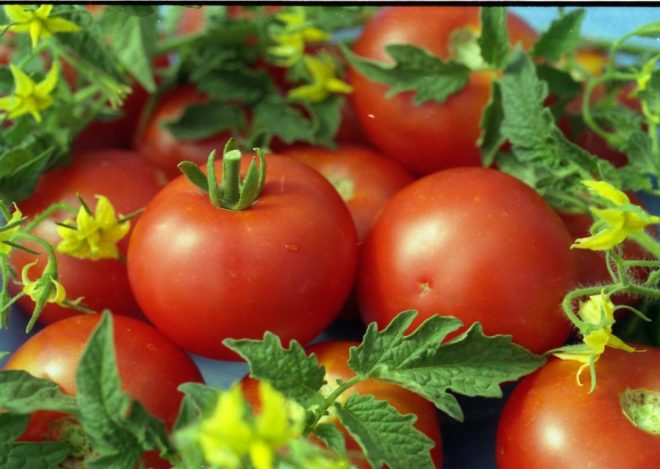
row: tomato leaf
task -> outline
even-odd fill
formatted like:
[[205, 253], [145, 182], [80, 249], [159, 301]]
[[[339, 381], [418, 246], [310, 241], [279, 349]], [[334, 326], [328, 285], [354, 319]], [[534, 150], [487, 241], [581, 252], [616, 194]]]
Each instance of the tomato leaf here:
[[481, 7], [480, 11], [481, 25], [481, 34], [478, 41], [481, 51], [482, 58], [489, 64], [495, 68], [500, 69], [506, 64], [509, 52], [509, 40], [506, 20], [507, 16], [506, 7]]
[[352, 66], [360, 73], [370, 80], [379, 83], [391, 85], [386, 95], [390, 97], [403, 92], [410, 91], [416, 93], [412, 101], [418, 105], [430, 101], [434, 101], [441, 104], [452, 94], [461, 90], [468, 82], [470, 69], [464, 65], [450, 61], [446, 62], [422, 48], [406, 44], [386, 46], [386, 51], [396, 61], [393, 65], [362, 58], [350, 51], [346, 46], [342, 46], [342, 50]]
[[651, 74], [645, 88], [638, 93], [639, 97], [644, 104], [648, 113], [653, 116], [656, 116], [656, 119], [660, 119], [660, 70], [655, 69]]
[[512, 381], [533, 371], [544, 363], [544, 359], [511, 342], [510, 336], [500, 336], [488, 337], [484, 335], [480, 324], [476, 323], [466, 332], [449, 342], [439, 345], [447, 335], [461, 327], [461, 322], [456, 318], [436, 316], [429, 318], [410, 334], [403, 335], [418, 312], [407, 311], [399, 314], [383, 331], [377, 331], [375, 324], [369, 325], [360, 346], [351, 349], [348, 365], [358, 374], [370, 378], [382, 379], [396, 383], [432, 401], [436, 406], [457, 420], [462, 420], [463, 413], [455, 397], [447, 392], [450, 390], [468, 396], [501, 397], [500, 383]]
[[544, 32], [534, 46], [532, 53], [535, 57], [540, 57], [550, 61], [556, 61], [560, 59], [563, 54], [572, 52], [579, 44], [581, 37], [581, 27], [585, 14], [585, 9], [576, 9], [565, 14], [553, 21], [547, 31]]
[[113, 6], [107, 5], [104, 10], [102, 19], [104, 30], [110, 41], [110, 47], [119, 61], [146, 90], [153, 93], [156, 89], [151, 63], [154, 51], [154, 46], [158, 38], [157, 34], [156, 25], [158, 18], [154, 6]]
[[550, 94], [568, 100], [578, 97], [582, 92], [582, 85], [578, 82], [574, 80], [568, 72], [558, 69], [547, 64], [540, 64], [536, 66], [538, 78], [548, 84], [548, 89]]
[[26, 430], [30, 415], [17, 415], [6, 413], [0, 413], [0, 468], [47, 468], [58, 467], [71, 454], [72, 448], [65, 443], [51, 442], [39, 442], [31, 443], [14, 441]]
[[253, 135], [259, 135], [267, 132], [270, 136], [277, 136], [285, 143], [289, 144], [297, 141], [314, 142], [315, 129], [313, 123], [308, 119], [297, 109], [290, 105], [282, 98], [274, 96], [270, 96], [254, 106], [252, 129]]
[[327, 423], [319, 423], [313, 430], [314, 435], [330, 448], [336, 451], [342, 456], [346, 456], [346, 444], [344, 435], [339, 428], [335, 425]]
[[343, 405], [335, 404], [335, 409], [340, 421], [359, 444], [372, 467], [381, 467], [385, 465], [393, 469], [406, 468], [433, 468], [434, 464], [430, 456], [430, 451], [433, 446], [433, 441], [413, 426], [416, 418], [413, 414], [402, 415], [386, 401], [380, 401], [369, 395], [364, 396], [355, 394], [349, 397]]
[[163, 126], [178, 139], [183, 140], [197, 140], [213, 136], [230, 129], [243, 126], [245, 123], [245, 117], [243, 112], [239, 107], [215, 101], [211, 101], [203, 104], [193, 104], [187, 107], [181, 116], [177, 120], [165, 122]]
[[174, 451], [170, 446], [163, 422], [150, 415], [139, 402], [133, 400], [122, 391], [117, 366], [113, 341], [112, 320], [110, 313], [106, 311], [89, 340], [82, 355], [76, 374], [77, 400], [80, 411], [80, 421], [98, 457], [89, 462], [88, 468], [131, 467], [137, 464], [144, 451], [158, 449], [166, 456]]
[[504, 117], [501, 100], [501, 93], [499, 85], [496, 81], [493, 81], [489, 101], [482, 114], [480, 128], [481, 126], [480, 136], [477, 143], [480, 149], [483, 166], [489, 167], [493, 162], [497, 153], [506, 140], [500, 131], [501, 124]]
[[185, 395], [182, 401], [179, 413], [174, 425], [173, 430], [175, 432], [196, 423], [202, 417], [210, 414], [217, 404], [218, 396], [218, 391], [215, 389], [200, 383], [189, 382], [181, 385], [178, 389]]
[[325, 368], [320, 365], [315, 355], [307, 356], [302, 346], [297, 341], [291, 341], [289, 349], [285, 349], [276, 335], [266, 331], [263, 340], [240, 339], [242, 340], [228, 339], [222, 343], [243, 357], [248, 363], [250, 367], [250, 376], [260, 380], [268, 380], [272, 386], [286, 397], [293, 399], [308, 409], [312, 409], [324, 403], [324, 397], [319, 391], [324, 384]]
[[335, 147], [335, 137], [340, 126], [341, 118], [341, 108], [345, 98], [340, 96], [335, 95], [329, 97], [322, 101], [317, 103], [309, 104], [305, 106], [312, 118], [313, 130], [313, 139], [310, 143], [330, 147]]
[[[514, 155], [518, 162], [508, 162], [498, 158], [498, 165], [503, 162], [501, 169], [523, 180], [534, 188], [553, 206], [568, 209], [574, 198], [571, 194], [583, 191], [581, 180], [596, 178], [611, 181], [616, 187], [621, 187], [621, 180], [615, 169], [608, 161], [598, 158], [566, 139], [555, 123], [551, 110], [543, 105], [548, 93], [548, 85], [538, 78], [534, 64], [528, 55], [518, 49], [513, 54], [504, 74], [499, 80], [502, 93], [502, 102], [504, 117], [500, 130], [503, 136], [511, 142]], [[534, 179], [524, 179], [531, 174], [540, 176]], [[516, 169], [525, 171], [519, 174]]]
[[10, 413], [17, 414], [29, 414], [37, 410], [49, 410], [69, 413], [75, 415], [79, 412], [74, 397], [63, 394], [59, 386], [50, 380], [37, 378], [22, 370], [5, 370], [0, 372], [0, 408]]

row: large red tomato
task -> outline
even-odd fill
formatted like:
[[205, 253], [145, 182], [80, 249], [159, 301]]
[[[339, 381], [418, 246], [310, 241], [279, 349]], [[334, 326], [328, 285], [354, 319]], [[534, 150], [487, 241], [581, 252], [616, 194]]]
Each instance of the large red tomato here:
[[574, 282], [574, 262], [569, 249], [571, 239], [559, 217], [532, 189], [513, 177], [492, 169], [474, 167], [449, 169], [424, 177], [401, 190], [388, 202], [362, 247], [358, 280], [358, 297], [365, 322], [375, 321], [383, 328], [400, 312], [409, 309], [419, 310], [414, 327], [433, 314], [458, 317], [467, 326], [479, 320], [487, 334], [512, 334], [514, 341], [538, 353], [562, 344], [571, 328], [560, 309], [562, 298]]
[[170, 179], [180, 175], [177, 164], [185, 160], [201, 163], [205, 162], [211, 150], [223, 148], [226, 142], [231, 135], [227, 132], [221, 132], [216, 135], [206, 138], [197, 140], [180, 140], [164, 127], [165, 123], [177, 120], [189, 105], [206, 103], [207, 99], [205, 95], [191, 87], [186, 86], [172, 90], [161, 99], [156, 109], [150, 118], [143, 133], [137, 136], [134, 146], [135, 150], [141, 154], [146, 161], [163, 170]]
[[353, 217], [360, 241], [362, 241], [373, 224], [385, 203], [398, 191], [413, 181], [413, 177], [394, 161], [385, 158], [375, 151], [368, 148], [354, 145], [344, 145], [334, 150], [326, 148], [301, 146], [293, 147], [283, 151], [282, 154], [314, 168], [326, 177], [335, 187], [346, 203]]
[[[377, 399], [386, 401], [396, 408], [401, 414], [414, 414], [417, 418], [415, 427], [436, 443], [431, 451], [431, 455], [436, 467], [442, 467], [442, 440], [437, 411], [431, 402], [397, 385], [374, 379], [368, 379], [357, 384], [340, 396], [339, 401], [343, 402], [352, 394], [372, 395]], [[350, 347], [359, 345], [359, 342], [343, 341], [330, 341], [312, 345], [306, 348], [306, 354], [315, 353], [319, 363], [325, 367], [328, 392], [337, 386], [337, 380], [347, 381], [356, 375], [347, 365]], [[241, 384], [247, 399], [258, 409], [258, 381], [250, 378], [244, 378]], [[358, 444], [342, 427], [347, 438], [347, 451], [360, 454], [361, 450]], [[355, 458], [353, 462], [362, 468], [370, 468], [364, 459]], [[328, 417], [328, 422], [338, 424], [336, 416]]]
[[[282, 156], [268, 155], [267, 177], [262, 193], [253, 206], [243, 211], [220, 209], [212, 205], [208, 196], [183, 176], [169, 183], [150, 203], [134, 229], [128, 252], [128, 272], [133, 291], [146, 316], [167, 336], [186, 349], [198, 354], [214, 358], [235, 358], [234, 354], [220, 344], [224, 338], [261, 338], [266, 330], [277, 333], [285, 343], [294, 338], [303, 343], [309, 341], [322, 331], [338, 313], [351, 288], [357, 261], [355, 229], [348, 209], [331, 185], [317, 171]], [[250, 157], [246, 155], [243, 160], [245, 172]], [[220, 175], [222, 168], [218, 161], [216, 170]]]
[[[167, 428], [171, 429], [176, 419], [183, 394], [176, 389], [185, 382], [203, 382], [203, 378], [194, 362], [187, 354], [164, 337], [150, 325], [136, 319], [114, 315], [113, 320], [114, 340], [118, 370], [123, 391], [143, 404], [148, 411], [165, 422]], [[65, 394], [76, 395], [76, 371], [85, 345], [100, 319], [100, 315], [82, 315], [63, 320], [44, 328], [25, 342], [10, 358], [4, 368], [8, 370], [24, 370], [36, 377], [48, 379], [58, 384]], [[38, 411], [32, 417], [22, 440], [35, 441], [56, 437], [55, 421], [67, 415], [49, 411]], [[166, 467], [161, 460], [159, 467]]]
[[[372, 82], [357, 72], [351, 71], [349, 78], [354, 90], [352, 96], [357, 115], [369, 140], [387, 155], [402, 162], [412, 172], [422, 175], [453, 166], [480, 165], [480, 156], [476, 143], [480, 130], [480, 121], [482, 110], [489, 98], [493, 76], [491, 72], [472, 73], [468, 84], [460, 91], [448, 97], [442, 105], [431, 101], [418, 106], [412, 102], [413, 92], [407, 92], [391, 97], [387, 97], [388, 86]], [[480, 25], [478, 7], [423, 6], [405, 7], [382, 8], [367, 24], [353, 47], [353, 52], [362, 57], [390, 63], [392, 59], [385, 50], [387, 45], [406, 43], [422, 47], [444, 60], [451, 58], [450, 45], [454, 32], [461, 30], [478, 34]], [[536, 36], [533, 30], [518, 17], [509, 13], [508, 20], [509, 37], [512, 44], [521, 42], [524, 47], [530, 47]]]
[[579, 387], [576, 382], [576, 373], [581, 363], [555, 359], [519, 383], [508, 400], [500, 418], [497, 440], [497, 462], [500, 469], [533, 467], [537, 469], [580, 468], [644, 469], [655, 467], [660, 459], [660, 435], [647, 433], [634, 425], [622, 411], [619, 398], [628, 389], [643, 389], [660, 392], [660, 349], [645, 346], [646, 352], [630, 353], [609, 348], [596, 364], [597, 388], [589, 395], [588, 371], [584, 373], [585, 386]]
[[[77, 208], [80, 204], [75, 194], [80, 195], [93, 210], [96, 204], [95, 195], [102, 194], [109, 198], [118, 214], [128, 214], [144, 207], [154, 194], [160, 189], [163, 178], [159, 171], [147, 164], [135, 153], [129, 150], [110, 149], [86, 152], [74, 155], [69, 165], [44, 174], [31, 197], [20, 204], [21, 209], [26, 216], [36, 216], [53, 203], [66, 202]], [[139, 308], [132, 296], [124, 261], [112, 259], [94, 260], [77, 259], [67, 254], [57, 253], [59, 280], [65, 288], [69, 299], [84, 297], [84, 305], [97, 311], [108, 309], [120, 314], [139, 315]], [[58, 245], [60, 238], [56, 230], [56, 222], [76, 216], [60, 209], [38, 225], [33, 232], [53, 245]], [[79, 313], [74, 310], [47, 303], [40, 317], [41, 323], [50, 323]], [[34, 260], [34, 255], [14, 248], [10, 261], [16, 272], [20, 273], [23, 267]], [[46, 254], [41, 254], [37, 265], [33, 266], [29, 273], [30, 278], [36, 278], [45, 266]], [[23, 297], [18, 304], [28, 311], [32, 311], [34, 304], [29, 297]], [[119, 243], [119, 250], [125, 255], [128, 247], [128, 236]], [[21, 243], [41, 251], [41, 247], [21, 240]]]

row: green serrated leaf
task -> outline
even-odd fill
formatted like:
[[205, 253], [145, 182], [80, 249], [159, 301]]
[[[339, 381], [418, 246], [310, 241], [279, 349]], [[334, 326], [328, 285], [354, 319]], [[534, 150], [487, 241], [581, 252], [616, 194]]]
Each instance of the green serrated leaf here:
[[178, 390], [184, 393], [184, 397], [181, 404], [180, 410], [173, 428], [174, 433], [199, 422], [201, 418], [210, 414], [217, 404], [219, 394], [218, 390], [203, 384], [190, 382], [191, 383], [185, 383], [179, 386]]
[[196, 85], [198, 89], [208, 94], [210, 97], [220, 101], [238, 101], [248, 103], [254, 103], [258, 101], [267, 94], [274, 92], [271, 78], [268, 73], [262, 70], [254, 70], [248, 66], [248, 63], [243, 66], [233, 66], [222, 69], [217, 68], [202, 75], [193, 71], [191, 78]]
[[433, 316], [427, 320], [408, 336], [404, 335], [418, 312], [413, 310], [408, 310], [397, 315], [384, 330], [378, 331], [376, 323], [369, 323], [361, 344], [357, 347], [351, 348], [348, 364], [357, 374], [368, 377], [378, 374], [380, 369], [384, 367], [400, 367], [409, 360], [413, 359], [420, 353], [425, 353], [428, 347], [437, 347], [448, 334], [458, 329], [463, 324], [455, 318], [437, 316]]
[[323, 101], [306, 106], [312, 119], [313, 127], [313, 138], [306, 143], [332, 148], [336, 147], [335, 138], [340, 126], [342, 115], [341, 109], [345, 99], [344, 96], [334, 96], [329, 97]]
[[332, 424], [325, 423], [317, 424], [312, 433], [320, 440], [330, 448], [338, 452], [342, 456], [346, 456], [346, 443], [344, 435], [338, 427]]
[[75, 415], [79, 412], [74, 397], [63, 394], [59, 386], [55, 383], [45, 379], [37, 378], [22, 370], [5, 370], [0, 372], [0, 407], [8, 412], [16, 414], [30, 414], [37, 410], [49, 410], [63, 412]]
[[210, 137], [229, 130], [239, 128], [245, 125], [245, 116], [243, 111], [239, 107], [215, 101], [211, 101], [203, 104], [193, 104], [187, 107], [183, 113], [177, 120], [164, 123], [163, 126], [179, 140], [197, 140]]
[[137, 464], [144, 452], [150, 450], [158, 450], [169, 455], [172, 451], [163, 422], [150, 415], [139, 402], [133, 400], [122, 391], [115, 356], [111, 315], [106, 311], [89, 339], [81, 358], [76, 374], [77, 400], [80, 411], [80, 421], [97, 456], [94, 460], [89, 461], [88, 468], [131, 467]]
[[576, 9], [565, 14], [552, 22], [548, 30], [544, 32], [534, 46], [532, 53], [535, 57], [541, 57], [550, 61], [558, 61], [563, 54], [572, 52], [579, 44], [581, 39], [581, 27], [585, 14], [585, 9]]
[[544, 359], [511, 342], [510, 336], [484, 337], [480, 324], [476, 323], [465, 333], [448, 343], [439, 345], [447, 335], [461, 327], [461, 322], [454, 318], [434, 316], [428, 319], [409, 335], [403, 335], [416, 312], [408, 311], [397, 316], [384, 331], [377, 332], [374, 324], [369, 326], [361, 345], [350, 350], [349, 366], [359, 375], [393, 382], [418, 394], [433, 402], [437, 407], [458, 420], [462, 420], [463, 414], [454, 396], [448, 390], [470, 396], [501, 397], [500, 383], [513, 381], [535, 369], [543, 363]]
[[579, 82], [574, 80], [568, 72], [558, 69], [547, 64], [538, 64], [536, 67], [538, 78], [548, 84], [549, 94], [568, 100], [578, 97], [583, 91], [582, 86]]
[[489, 102], [484, 109], [482, 114], [480, 126], [481, 130], [478, 144], [481, 154], [482, 165], [487, 167], [492, 165], [495, 160], [495, 156], [506, 140], [499, 130], [504, 117], [502, 105], [501, 91], [498, 83], [493, 80]]
[[65, 443], [47, 442], [41, 442], [31, 443], [15, 441], [25, 430], [30, 419], [30, 415], [17, 415], [9, 413], [0, 413], [0, 465], [3, 469], [50, 468], [55, 468], [71, 454], [71, 447]]
[[489, 64], [496, 69], [502, 68], [506, 63], [509, 52], [509, 40], [506, 19], [507, 13], [505, 7], [481, 7], [480, 11], [481, 25], [481, 34], [478, 41], [481, 51], [482, 58]]
[[152, 93], [156, 91], [156, 87], [151, 64], [155, 45], [158, 38], [156, 25], [158, 17], [153, 6], [142, 5], [124, 6], [113, 6], [109, 5], [104, 8], [103, 19], [104, 33], [108, 36], [110, 47], [119, 61], [146, 90]]
[[402, 415], [387, 402], [376, 400], [373, 396], [351, 395], [343, 405], [336, 404], [335, 409], [340, 421], [361, 447], [367, 459], [372, 467], [381, 467], [385, 465], [393, 469], [408, 469], [435, 468], [429, 452], [433, 446], [433, 441], [413, 426], [417, 418], [413, 415]]
[[400, 93], [410, 91], [415, 93], [413, 100], [414, 104], [420, 104], [430, 101], [434, 101], [441, 104], [452, 94], [461, 90], [468, 82], [470, 69], [464, 65], [450, 61], [446, 62], [422, 48], [411, 45], [403, 44], [401, 45], [390, 45], [386, 47], [386, 52], [396, 61], [394, 65], [382, 63], [357, 56], [343, 45], [342, 50], [353, 67], [360, 73], [369, 79], [376, 82], [391, 85], [386, 95], [390, 97]]
[[314, 125], [309, 119], [304, 116], [302, 112], [289, 104], [283, 99], [273, 96], [269, 96], [254, 107], [252, 126], [252, 131], [254, 135], [267, 133], [271, 136], [276, 136], [286, 144], [290, 144], [297, 141], [313, 141], [315, 133]]
[[228, 339], [223, 342], [226, 346], [240, 355], [247, 361], [250, 367], [250, 375], [256, 379], [269, 381], [272, 386], [286, 397], [294, 400], [311, 410], [324, 404], [324, 397], [319, 391], [324, 384], [325, 368], [320, 365], [314, 355], [307, 356], [302, 346], [295, 341], [291, 341], [290, 347], [285, 349], [276, 335], [266, 331], [263, 340], [236, 339]]

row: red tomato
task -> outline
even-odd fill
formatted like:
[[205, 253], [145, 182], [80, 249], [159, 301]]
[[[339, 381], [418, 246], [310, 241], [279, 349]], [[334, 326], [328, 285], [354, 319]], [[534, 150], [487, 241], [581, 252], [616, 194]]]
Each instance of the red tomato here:
[[[417, 416], [415, 427], [435, 442], [435, 447], [431, 450], [431, 455], [436, 467], [442, 467], [442, 440], [437, 411], [432, 403], [412, 392], [393, 384], [374, 379], [369, 379], [357, 384], [340, 396], [339, 401], [343, 402], [353, 394], [373, 395], [377, 399], [387, 401], [402, 414], [413, 414]], [[320, 364], [325, 367], [328, 386], [335, 389], [337, 380], [347, 380], [356, 375], [347, 365], [350, 347], [359, 345], [359, 342], [341, 341], [332, 341], [315, 344], [305, 348], [308, 354], [315, 353]], [[247, 399], [258, 412], [259, 404], [257, 380], [246, 377], [241, 384]], [[345, 434], [348, 452], [361, 452], [360, 445], [341, 427]], [[365, 461], [357, 458], [353, 463], [364, 469], [371, 467]], [[327, 422], [338, 424], [336, 416], [328, 417]]]
[[162, 125], [168, 122], [177, 120], [189, 105], [206, 103], [207, 97], [191, 87], [184, 87], [175, 89], [163, 97], [150, 119], [143, 134], [136, 137], [134, 148], [149, 162], [155, 166], [165, 171], [166, 175], [171, 179], [181, 174], [176, 164], [185, 160], [201, 163], [206, 161], [211, 151], [215, 149], [221, 150], [230, 136], [229, 132], [222, 132], [217, 135], [199, 140], [179, 140]]
[[514, 341], [537, 353], [561, 345], [572, 327], [559, 308], [564, 295], [574, 284], [574, 263], [569, 249], [571, 239], [559, 217], [532, 189], [513, 177], [488, 168], [452, 168], [420, 179], [397, 193], [386, 205], [362, 247], [358, 280], [358, 296], [364, 320], [384, 327], [402, 310], [413, 309], [421, 311], [412, 326], [416, 326], [433, 314], [458, 317], [467, 326], [476, 321], [481, 322], [487, 334], [512, 334]]
[[413, 177], [394, 161], [384, 158], [376, 152], [368, 148], [354, 145], [344, 145], [334, 150], [326, 148], [299, 146], [284, 150], [282, 154], [314, 168], [326, 177], [335, 187], [346, 203], [350, 211], [357, 229], [359, 241], [363, 241], [368, 231], [373, 224], [385, 203], [399, 190], [413, 181]]
[[[176, 387], [186, 382], [203, 382], [203, 378], [193, 360], [183, 351], [169, 341], [150, 325], [132, 318], [114, 315], [113, 320], [114, 341], [118, 368], [123, 391], [143, 404], [148, 411], [165, 422], [167, 428], [171, 429], [176, 419], [183, 394]], [[84, 315], [67, 319], [48, 326], [30, 338], [11, 356], [5, 366], [6, 370], [25, 370], [34, 376], [51, 380], [58, 384], [65, 394], [76, 395], [75, 376], [79, 361], [88, 339], [100, 319], [100, 315]], [[33, 415], [25, 433], [21, 438], [28, 441], [38, 441], [56, 436], [48, 432], [55, 420], [66, 417], [63, 413], [39, 411]], [[159, 467], [169, 467], [162, 460]]]
[[500, 469], [532, 467], [536, 469], [575, 468], [588, 468], [645, 469], [655, 467], [660, 459], [660, 435], [652, 435], [634, 426], [621, 411], [619, 396], [627, 389], [646, 389], [660, 392], [660, 348], [647, 347], [644, 353], [629, 353], [609, 348], [597, 363], [597, 386], [593, 394], [588, 394], [589, 386], [588, 370], [584, 375], [585, 386], [581, 387], [576, 384], [576, 372], [581, 363], [555, 359], [519, 383], [508, 400], [500, 418], [497, 440], [497, 462]]
[[[472, 74], [465, 88], [449, 97], [442, 105], [431, 101], [418, 106], [412, 102], [413, 92], [407, 92], [391, 97], [386, 96], [389, 86], [374, 83], [352, 70], [348, 75], [354, 90], [352, 96], [357, 115], [367, 136], [374, 146], [390, 157], [398, 160], [414, 173], [423, 175], [452, 166], [480, 165], [480, 156], [476, 143], [480, 130], [480, 121], [482, 110], [489, 98], [492, 74], [484, 72]], [[465, 29], [478, 34], [479, 22], [479, 12], [478, 7], [417, 6], [383, 8], [366, 24], [353, 49], [357, 55], [391, 64], [392, 59], [385, 51], [386, 45], [407, 43], [422, 47], [445, 60], [450, 58], [449, 46], [453, 31]], [[532, 45], [536, 37], [534, 31], [518, 17], [508, 14], [508, 27], [511, 44], [521, 42], [526, 49]]]
[[[135, 153], [128, 150], [108, 149], [75, 154], [70, 165], [51, 171], [43, 176], [31, 197], [19, 205], [25, 215], [35, 216], [54, 203], [63, 201], [79, 207], [77, 192], [93, 210], [96, 204], [95, 194], [106, 195], [113, 204], [118, 214], [127, 214], [144, 207], [161, 186], [162, 175], [146, 163]], [[107, 308], [118, 314], [141, 315], [130, 289], [125, 263], [119, 260], [107, 259], [97, 261], [80, 259], [57, 253], [59, 280], [65, 288], [68, 298], [75, 299], [82, 296], [87, 307], [99, 311]], [[58, 211], [38, 225], [33, 232], [53, 245], [59, 243], [60, 239], [55, 222], [76, 216], [64, 211]], [[40, 317], [40, 322], [47, 324], [79, 313], [74, 310], [47, 303]], [[20, 274], [22, 267], [34, 260], [34, 255], [14, 249], [10, 260], [16, 272]], [[42, 271], [47, 257], [43, 254], [29, 272], [31, 278], [36, 278]], [[32, 311], [34, 304], [28, 297], [24, 297], [18, 302], [25, 310]], [[125, 255], [127, 250], [129, 233], [119, 244], [120, 251]], [[42, 252], [40, 247], [21, 240], [20, 242]]]
[[[213, 358], [235, 359], [237, 355], [220, 345], [224, 338], [261, 338], [266, 330], [277, 333], [285, 343], [292, 339], [305, 343], [321, 332], [338, 313], [351, 288], [356, 266], [356, 233], [350, 214], [332, 186], [314, 170], [284, 157], [269, 154], [266, 182], [260, 197], [252, 207], [239, 212], [215, 208], [208, 196], [183, 176], [169, 183], [150, 203], [134, 229], [128, 252], [129, 278], [136, 298], [146, 315], [164, 334], [189, 351]], [[246, 155], [243, 167], [244, 172], [250, 158]], [[220, 174], [222, 169], [219, 161], [215, 170]]]

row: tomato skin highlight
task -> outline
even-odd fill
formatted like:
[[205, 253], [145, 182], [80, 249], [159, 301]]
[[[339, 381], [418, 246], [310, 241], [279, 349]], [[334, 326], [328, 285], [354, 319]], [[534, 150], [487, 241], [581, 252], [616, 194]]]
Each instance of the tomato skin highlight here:
[[660, 456], [660, 435], [652, 435], [635, 427], [622, 412], [619, 403], [619, 395], [627, 389], [646, 388], [660, 392], [660, 348], [644, 346], [645, 352], [631, 353], [608, 348], [596, 364], [597, 386], [593, 394], [588, 394], [590, 383], [588, 369], [582, 374], [583, 387], [576, 384], [576, 373], [581, 363], [573, 361], [564, 361], [554, 358], [543, 367], [521, 381], [508, 399], [499, 421], [497, 441], [497, 462], [500, 469], [528, 467], [541, 469], [562, 467], [566, 469], [592, 467], [597, 468], [644, 469], [657, 466]]
[[[53, 203], [66, 202], [76, 207], [80, 206], [76, 193], [80, 195], [93, 210], [96, 203], [95, 195], [100, 194], [107, 196], [119, 214], [126, 215], [144, 207], [161, 187], [163, 178], [159, 171], [147, 164], [133, 151], [121, 149], [107, 149], [82, 152], [74, 155], [70, 164], [43, 175], [35, 191], [30, 198], [18, 203], [25, 216], [36, 216]], [[84, 297], [83, 305], [99, 312], [107, 308], [115, 313], [143, 317], [132, 295], [124, 262], [117, 259], [104, 259], [96, 261], [76, 258], [66, 254], [56, 253], [59, 279], [66, 291], [69, 299]], [[71, 218], [76, 219], [74, 214], [59, 210], [40, 224], [32, 231], [56, 247], [60, 240], [55, 222]], [[50, 303], [44, 307], [39, 319], [40, 324], [46, 324], [82, 313]], [[36, 259], [33, 255], [14, 248], [10, 259], [13, 269], [20, 275], [22, 267]], [[29, 272], [30, 278], [36, 278], [43, 271], [47, 255], [41, 254], [38, 262]], [[19, 305], [26, 311], [32, 311], [35, 303], [26, 295], [19, 300]], [[130, 233], [119, 244], [119, 250], [125, 257]], [[42, 248], [22, 239], [20, 243], [41, 252]]]
[[[415, 427], [435, 442], [435, 446], [431, 451], [431, 456], [436, 467], [442, 467], [443, 454], [441, 433], [437, 411], [433, 404], [420, 396], [397, 385], [374, 379], [368, 379], [355, 385], [340, 396], [339, 402], [343, 402], [353, 394], [372, 395], [377, 399], [386, 401], [403, 414], [413, 414], [417, 416]], [[329, 341], [317, 343], [304, 348], [307, 355], [314, 353], [321, 365], [325, 367], [328, 386], [336, 387], [336, 380], [348, 380], [355, 376], [355, 372], [347, 365], [350, 347], [360, 345], [357, 341]], [[258, 381], [246, 376], [241, 382], [242, 389], [247, 399], [257, 412], [259, 411]], [[359, 445], [341, 425], [340, 427], [346, 438], [346, 448], [349, 453], [353, 452], [362, 453]], [[365, 460], [356, 458], [352, 463], [361, 468], [367, 469], [371, 467]], [[328, 423], [339, 424], [335, 415], [324, 421]]]
[[[194, 362], [185, 352], [173, 344], [155, 329], [141, 320], [116, 315], [112, 318], [117, 364], [123, 391], [143, 404], [148, 411], [165, 422], [170, 431], [176, 419], [183, 394], [176, 388], [186, 382], [203, 382], [202, 376]], [[3, 369], [26, 371], [34, 376], [51, 380], [58, 384], [65, 394], [76, 395], [75, 373], [86, 343], [101, 317], [100, 315], [80, 315], [49, 325], [30, 338], [10, 358]], [[39, 411], [32, 415], [25, 434], [20, 438], [25, 441], [39, 441], [53, 437], [48, 430], [55, 420], [67, 414]], [[153, 453], [145, 453], [145, 459], [159, 467], [171, 467]]]
[[400, 191], [388, 202], [362, 247], [358, 280], [358, 297], [364, 322], [376, 321], [382, 329], [402, 310], [413, 309], [421, 311], [411, 327], [415, 327], [432, 315], [456, 316], [467, 326], [476, 321], [481, 322], [486, 334], [512, 334], [514, 341], [537, 353], [560, 346], [572, 327], [559, 308], [564, 295], [574, 284], [575, 264], [569, 248], [571, 239], [559, 217], [533, 190], [515, 178], [495, 170], [477, 167], [448, 169], [420, 179]]
[[393, 160], [387, 159], [372, 149], [357, 145], [343, 145], [334, 150], [320, 147], [295, 146], [281, 152], [281, 154], [314, 168], [330, 180], [340, 193], [345, 201], [353, 217], [360, 241], [363, 241], [385, 203], [398, 191], [413, 181], [413, 177]]
[[[357, 260], [357, 237], [350, 213], [331, 185], [314, 170], [282, 156], [267, 155], [268, 167], [266, 181], [261, 195], [252, 207], [239, 212], [215, 208], [207, 195], [182, 176], [169, 183], [150, 203], [135, 228], [128, 251], [129, 278], [134, 293], [146, 316], [167, 336], [187, 350], [212, 358], [236, 359], [236, 355], [220, 344], [224, 338], [261, 338], [266, 330], [277, 333], [285, 343], [294, 338], [303, 343], [315, 337], [334, 319], [347, 297], [353, 282]], [[245, 172], [251, 155], [244, 155], [243, 168]], [[218, 179], [222, 171], [221, 162], [216, 162]]]
[[[480, 165], [480, 157], [476, 142], [479, 136], [481, 113], [489, 98], [492, 75], [488, 72], [472, 73], [468, 84], [460, 91], [448, 97], [444, 103], [429, 102], [419, 105], [413, 103], [414, 92], [401, 93], [391, 97], [386, 96], [389, 86], [372, 82], [352, 69], [349, 73], [349, 82], [353, 87], [352, 100], [359, 120], [366, 135], [374, 146], [390, 157], [399, 161], [409, 170], [418, 175], [425, 175], [441, 169], [457, 166]], [[361, 34], [353, 47], [353, 52], [361, 57], [391, 63], [392, 59], [385, 51], [386, 46], [392, 44], [412, 44], [426, 49], [444, 60], [450, 57], [449, 45], [451, 33], [457, 29], [466, 28], [477, 33], [480, 28], [478, 7], [417, 6], [409, 7], [384, 7], [365, 25]], [[511, 44], [521, 41], [525, 48], [531, 47], [536, 37], [535, 32], [524, 22], [512, 14], [508, 14], [508, 26]]]

